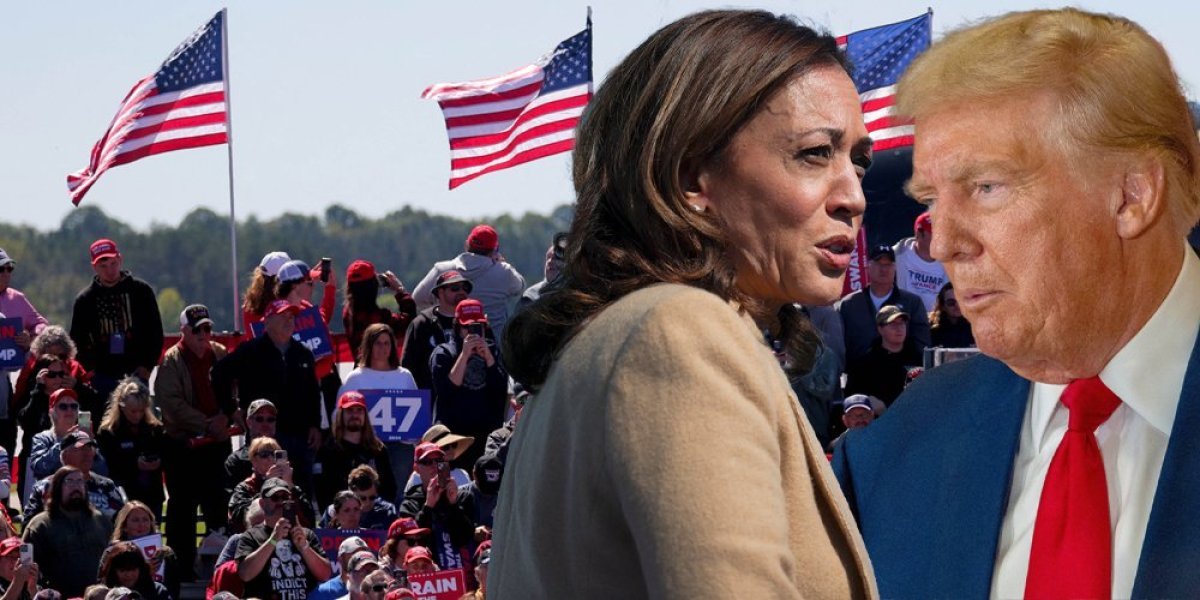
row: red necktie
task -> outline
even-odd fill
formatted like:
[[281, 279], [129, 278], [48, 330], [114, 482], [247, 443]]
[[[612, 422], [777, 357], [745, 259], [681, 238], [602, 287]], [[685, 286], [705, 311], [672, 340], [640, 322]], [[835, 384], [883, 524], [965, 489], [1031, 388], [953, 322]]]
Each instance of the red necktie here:
[[1097, 427], [1106, 421], [1120, 404], [1121, 400], [1096, 377], [1070, 382], [1059, 400], [1069, 409], [1069, 426], [1049, 466], [1036, 518], [1025, 593], [1026, 599], [1111, 599], [1112, 541], [1107, 484], [1102, 456], [1094, 434]]

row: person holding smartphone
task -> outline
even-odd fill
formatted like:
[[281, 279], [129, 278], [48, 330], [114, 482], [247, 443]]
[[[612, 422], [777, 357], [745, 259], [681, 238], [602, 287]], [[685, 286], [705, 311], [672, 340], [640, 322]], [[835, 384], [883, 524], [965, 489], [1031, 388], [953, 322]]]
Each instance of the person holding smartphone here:
[[96, 440], [102, 453], [107, 459], [111, 478], [124, 489], [129, 499], [144, 502], [153, 511], [156, 522], [162, 520], [162, 508], [165, 500], [162, 456], [166, 440], [162, 423], [153, 412], [149, 388], [139, 379], [130, 377], [120, 382], [112, 394], [96, 433]]
[[23, 600], [31, 598], [38, 592], [37, 582], [39, 573], [37, 563], [33, 561], [31, 544], [24, 544], [19, 537], [10, 537], [0, 541], [0, 600]]
[[[499, 359], [499, 350], [494, 341], [483, 306], [478, 300], [468, 299], [459, 303], [455, 310], [454, 339], [438, 346], [429, 360], [435, 394], [434, 419], [456, 433], [483, 440], [503, 423], [507, 396], [508, 375]], [[469, 470], [483, 451], [483, 443], [471, 446], [457, 457], [452, 466]]]

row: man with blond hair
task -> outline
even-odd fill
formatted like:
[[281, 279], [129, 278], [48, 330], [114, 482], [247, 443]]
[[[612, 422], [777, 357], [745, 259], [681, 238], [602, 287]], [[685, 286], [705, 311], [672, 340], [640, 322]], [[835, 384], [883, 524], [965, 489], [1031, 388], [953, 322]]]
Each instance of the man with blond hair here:
[[834, 459], [835, 469], [857, 517], [884, 597], [1193, 598], [1200, 589], [1200, 570], [1178, 567], [1200, 551], [1200, 523], [1193, 514], [1200, 501], [1200, 456], [1195, 441], [1200, 429], [1200, 261], [1185, 240], [1200, 215], [1200, 150], [1181, 87], [1163, 47], [1139, 26], [1123, 18], [1065, 9], [1007, 14], [952, 33], [916, 60], [898, 86], [898, 111], [915, 122], [913, 197], [929, 206], [935, 227], [930, 253], [944, 264], [984, 356], [944, 365], [921, 376], [873, 427], [850, 432]]

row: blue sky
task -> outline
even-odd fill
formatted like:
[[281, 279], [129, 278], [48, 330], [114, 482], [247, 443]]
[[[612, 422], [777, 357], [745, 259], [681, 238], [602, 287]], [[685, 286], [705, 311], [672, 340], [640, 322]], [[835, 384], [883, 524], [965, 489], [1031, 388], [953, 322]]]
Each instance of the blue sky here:
[[[0, 178], [4, 183], [4, 220], [52, 230], [72, 208], [65, 187], [65, 174], [84, 167], [91, 147], [112, 117], [120, 100], [137, 79], [153, 72], [174, 47], [221, 8], [228, 5], [235, 183], [238, 217], [271, 218], [288, 211], [317, 214], [334, 202], [376, 218], [405, 205], [459, 217], [484, 217], [505, 212], [545, 211], [572, 200], [568, 155], [561, 155], [483, 177], [448, 191], [449, 156], [442, 119], [436, 103], [418, 99], [427, 84], [495, 76], [531, 62], [585, 25], [586, 1], [416, 2], [149, 1], [36, 3], [10, 5], [0, 29], [0, 79], [5, 82], [0, 113]], [[228, 214], [227, 156], [224, 145], [155, 156], [108, 171], [83, 200], [142, 230], [153, 223], [174, 224], [199, 205]], [[732, 5], [691, 1], [640, 1], [593, 2], [596, 84], [620, 59], [657, 28], [691, 11]], [[1131, 17], [1164, 43], [1193, 99], [1200, 80], [1200, 44], [1194, 31], [1200, 7], [1180, 8], [1185, 2], [1083, 2], [1077, 7]], [[823, 0], [733, 5], [790, 13], [838, 34], [916, 16], [931, 4], [904, 0]], [[1006, 1], [934, 3], [934, 35], [979, 18], [1011, 10], [1059, 6], [1051, 3]]]

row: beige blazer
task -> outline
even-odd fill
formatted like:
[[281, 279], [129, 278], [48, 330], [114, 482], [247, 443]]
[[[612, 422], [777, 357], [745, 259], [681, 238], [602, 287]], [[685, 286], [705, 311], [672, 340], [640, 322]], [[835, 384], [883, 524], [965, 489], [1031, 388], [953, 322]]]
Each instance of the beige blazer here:
[[662, 284], [632, 293], [596, 316], [563, 350], [541, 391], [525, 408], [512, 440], [495, 518], [493, 558], [489, 568], [487, 597], [493, 600], [548, 598], [636, 599], [641, 598], [877, 598], [874, 577], [860, 536], [823, 452], [783, 374], [753, 321], [710, 293], [686, 286]]

